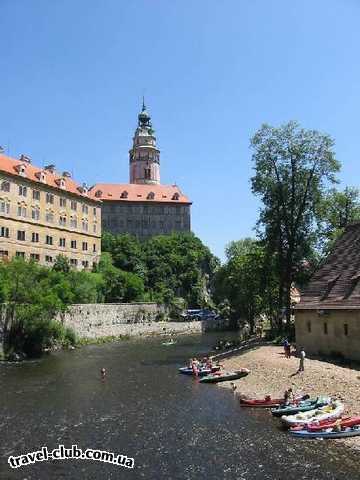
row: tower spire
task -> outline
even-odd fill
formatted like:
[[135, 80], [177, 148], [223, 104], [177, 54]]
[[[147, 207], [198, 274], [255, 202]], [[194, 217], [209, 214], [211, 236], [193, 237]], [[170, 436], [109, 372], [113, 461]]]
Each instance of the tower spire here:
[[160, 152], [156, 145], [156, 140], [152, 126], [151, 118], [146, 109], [145, 100], [143, 95], [142, 104], [142, 110], [138, 115], [138, 123], [133, 140], [133, 146], [129, 152], [130, 174], [130, 183], [147, 184], [160, 184]]

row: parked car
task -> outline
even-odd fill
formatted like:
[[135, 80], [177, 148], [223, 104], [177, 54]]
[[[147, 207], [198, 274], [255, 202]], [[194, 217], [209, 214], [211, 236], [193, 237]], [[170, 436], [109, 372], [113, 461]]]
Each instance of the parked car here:
[[186, 315], [187, 319], [196, 320], [203, 320], [209, 318], [216, 318], [218, 315], [214, 312], [208, 309], [189, 309], [186, 311]]

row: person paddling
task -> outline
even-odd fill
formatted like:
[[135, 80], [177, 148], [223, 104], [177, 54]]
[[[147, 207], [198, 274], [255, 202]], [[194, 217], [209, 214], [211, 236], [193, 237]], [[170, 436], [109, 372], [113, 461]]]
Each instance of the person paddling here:
[[103, 368], [101, 368], [101, 379], [104, 380], [106, 376], [106, 370], [103, 366]]

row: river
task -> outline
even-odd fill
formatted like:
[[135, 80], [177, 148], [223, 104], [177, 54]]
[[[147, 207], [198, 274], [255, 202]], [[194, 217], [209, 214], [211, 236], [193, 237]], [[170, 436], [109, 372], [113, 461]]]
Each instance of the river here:
[[[233, 393], [216, 385], [201, 385], [196, 380], [177, 374], [177, 369], [191, 356], [208, 352], [220, 334], [180, 336], [176, 345], [165, 347], [160, 338], [139, 339], [109, 344], [83, 347], [74, 351], [56, 353], [37, 360], [14, 364], [0, 364], [0, 479], [43, 480], [56, 479], [170, 479], [213, 480], [228, 479], [323, 480], [360, 479], [358, 456], [330, 442], [298, 440], [289, 437], [267, 411], [241, 410]], [[8, 455], [16, 456], [48, 446], [49, 451], [60, 444], [69, 447], [74, 444], [83, 449], [89, 448], [104, 450], [133, 457], [135, 462], [134, 469], [88, 460], [57, 460], [11, 469], [7, 463]], [[100, 378], [100, 367], [105, 367], [108, 373], [104, 382]]]

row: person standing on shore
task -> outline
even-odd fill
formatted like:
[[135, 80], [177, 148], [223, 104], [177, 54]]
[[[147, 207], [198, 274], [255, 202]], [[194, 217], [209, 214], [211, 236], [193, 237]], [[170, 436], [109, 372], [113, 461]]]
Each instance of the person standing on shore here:
[[288, 340], [287, 337], [284, 341], [283, 345], [284, 349], [285, 358], [290, 358], [291, 354], [291, 345]]
[[298, 372], [304, 372], [304, 362], [306, 355], [303, 347], [301, 347], [300, 352], [300, 360]]
[[289, 405], [294, 401], [294, 397], [292, 388], [289, 388], [285, 391], [284, 396], [284, 405], [288, 406]]

